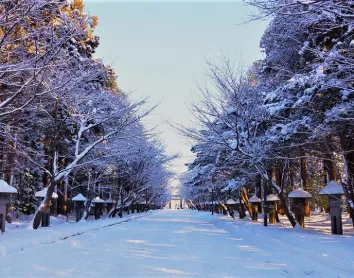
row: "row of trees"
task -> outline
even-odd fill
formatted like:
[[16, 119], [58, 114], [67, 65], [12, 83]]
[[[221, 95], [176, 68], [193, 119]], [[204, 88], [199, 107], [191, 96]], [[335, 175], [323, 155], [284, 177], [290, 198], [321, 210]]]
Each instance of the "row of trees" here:
[[[254, 63], [252, 67], [246, 71], [226, 59], [219, 65], [209, 64], [210, 85], [201, 89], [202, 96], [199, 102], [191, 105], [198, 123], [197, 128], [180, 128], [181, 132], [195, 142], [192, 150], [196, 156], [194, 162], [190, 164], [182, 190], [186, 198], [197, 204], [211, 194], [212, 188], [220, 202], [236, 189], [244, 203], [245, 209], [249, 208], [248, 199], [249, 193], [253, 191], [260, 197], [272, 192], [279, 195], [280, 201], [279, 211], [286, 214], [294, 227], [296, 222], [287, 205], [286, 194], [298, 187], [310, 191], [314, 196], [311, 206], [306, 205], [306, 214], [323, 204], [317, 193], [329, 180], [336, 180], [342, 184], [349, 210], [354, 221], [354, 89], [353, 85], [354, 69], [354, 7], [350, 1], [326, 0], [305, 1], [291, 0], [250, 0], [249, 3], [259, 8], [260, 12], [251, 19], [269, 18], [270, 22], [261, 40], [260, 44], [264, 51], [265, 59]], [[263, 197], [265, 211], [267, 202]]]
[[173, 158], [165, 155], [164, 148], [157, 138], [143, 127], [141, 121], [153, 108], [146, 108], [146, 101], [132, 102], [125, 93], [118, 88], [114, 71], [100, 60], [92, 57], [94, 52], [99, 43], [98, 37], [94, 35], [94, 29], [97, 24], [97, 18], [85, 14], [82, 0], [14, 0], [0, 2], [0, 175], [8, 182], [17, 188], [19, 193], [15, 202], [17, 209], [29, 213], [34, 205], [34, 192], [44, 187], [48, 187], [47, 196], [36, 211], [33, 223], [34, 229], [40, 225], [42, 211], [48, 209], [52, 193], [56, 190], [59, 195], [59, 211], [66, 213], [66, 200], [79, 192], [83, 192], [88, 198], [86, 205], [88, 212], [92, 198], [98, 195], [109, 194], [117, 200], [111, 214], [115, 215], [116, 211], [123, 208], [124, 202], [133, 202], [143, 198], [147, 203], [152, 202], [163, 204], [167, 197], [166, 184], [172, 174], [165, 165]]

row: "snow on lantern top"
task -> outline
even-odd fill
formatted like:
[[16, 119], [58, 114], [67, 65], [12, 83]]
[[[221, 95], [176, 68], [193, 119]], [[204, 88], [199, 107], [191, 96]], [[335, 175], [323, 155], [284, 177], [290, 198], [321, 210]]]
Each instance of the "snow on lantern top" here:
[[226, 204], [231, 205], [237, 204], [236, 203], [236, 201], [230, 198], [230, 200], [229, 198], [226, 202]]
[[106, 200], [105, 199], [105, 203], [107, 203], [112, 204], [113, 202], [114, 201], [110, 198]]
[[73, 196], [72, 201], [85, 201], [88, 199], [85, 197], [80, 193], [78, 194], [74, 197]]
[[226, 108], [226, 112], [227, 114], [231, 114], [237, 111], [231, 106], [230, 106]]
[[219, 203], [216, 201], [206, 201], [205, 204], [210, 204], [208, 205], [213, 204], [217, 205]]
[[105, 201], [103, 200], [98, 196], [92, 200], [92, 203], [105, 203]]
[[259, 198], [255, 195], [254, 195], [247, 201], [250, 203], [261, 203], [261, 199]]
[[303, 188], [299, 188], [289, 193], [288, 197], [291, 198], [312, 198], [312, 195], [308, 192], [302, 189]]
[[[47, 194], [48, 187], [43, 189], [39, 191], [38, 190], [35, 194], [35, 197], [45, 198]], [[57, 199], [58, 197], [57, 193], [53, 192], [52, 197], [52, 198]]]
[[6, 181], [2, 180], [0, 180], [0, 193], [6, 193], [10, 194], [13, 193], [17, 193], [17, 189], [16, 188], [9, 185]]
[[318, 193], [321, 195], [343, 195], [344, 193], [342, 186], [338, 183], [336, 181], [332, 180]]
[[280, 200], [278, 196], [274, 194], [270, 194], [266, 196], [266, 201], [279, 201]]

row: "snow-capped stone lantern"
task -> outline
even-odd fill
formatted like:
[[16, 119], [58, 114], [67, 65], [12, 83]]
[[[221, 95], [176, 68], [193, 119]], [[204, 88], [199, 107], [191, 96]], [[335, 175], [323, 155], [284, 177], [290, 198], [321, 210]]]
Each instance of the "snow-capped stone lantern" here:
[[258, 221], [258, 208], [261, 203], [261, 199], [259, 198], [255, 195], [254, 195], [250, 198], [249, 198], [248, 202], [251, 203], [252, 211], [252, 220], [257, 221]]
[[95, 220], [100, 219], [100, 217], [102, 214], [103, 205], [105, 204], [105, 201], [103, 200], [98, 196], [92, 200], [93, 205], [94, 203], [94, 208]]
[[210, 211], [210, 201], [205, 201], [204, 204], [204, 210], [206, 211]]
[[344, 191], [342, 186], [338, 183], [336, 181], [332, 180], [321, 190], [319, 194], [322, 195], [328, 195], [328, 202], [330, 207], [331, 223], [331, 230], [332, 234], [343, 234], [342, 225], [342, 217], [341, 196], [344, 195]]
[[292, 209], [295, 215], [296, 220], [300, 225], [303, 229], [305, 226], [304, 220], [305, 216], [305, 205], [306, 199], [308, 199], [312, 198], [312, 195], [308, 192], [302, 189], [303, 188], [299, 188], [289, 193], [288, 197], [292, 199]]
[[[226, 203], [230, 210], [235, 210], [236, 205], [236, 201], [233, 199], [231, 198], [227, 200]], [[226, 210], [225, 213], [226, 215]]]
[[[51, 200], [49, 205], [44, 212], [44, 209], [42, 212], [42, 219], [41, 223], [42, 227], [46, 227], [50, 225], [50, 208], [52, 204], [58, 197], [57, 193], [53, 192]], [[41, 203], [44, 199], [46, 197], [48, 188], [45, 188], [35, 193], [35, 197], [41, 201]]]
[[85, 201], [88, 199], [85, 197], [80, 193], [73, 197], [72, 200], [74, 202], [74, 206], [76, 214], [76, 222], [80, 221], [83, 216], [83, 215], [85, 208]]
[[107, 208], [107, 212], [108, 214], [111, 209], [112, 209], [114, 201], [113, 202], [112, 198], [110, 198], [106, 200], [105, 201]]
[[268, 205], [269, 224], [275, 224], [276, 222], [276, 202], [280, 201], [279, 197], [277, 195], [273, 194], [270, 194], [266, 196], [266, 200]]
[[9, 202], [9, 196], [12, 194], [17, 194], [17, 189], [7, 184], [7, 182], [3, 180], [0, 180], [0, 230], [1, 232], [5, 232], [5, 220], [7, 213], [7, 205]]

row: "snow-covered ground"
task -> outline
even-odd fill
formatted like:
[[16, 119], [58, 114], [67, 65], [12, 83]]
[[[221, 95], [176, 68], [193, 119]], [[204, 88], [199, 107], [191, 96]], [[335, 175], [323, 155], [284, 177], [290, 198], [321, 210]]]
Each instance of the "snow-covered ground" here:
[[[286, 227], [274, 226], [264, 227], [260, 224], [245, 220], [241, 221], [218, 215], [213, 216], [209, 213], [186, 210], [163, 210], [144, 215], [132, 215], [138, 218], [112, 226], [107, 225], [112, 219], [75, 224], [59, 225], [37, 231], [21, 230], [0, 235], [0, 248], [6, 246], [0, 254], [0, 277], [59, 277], [63, 276], [82, 277], [157, 277], [163, 276], [184, 277], [353, 277], [354, 269], [354, 237], [346, 235], [342, 236], [324, 234], [313, 230], [291, 229]], [[71, 231], [67, 233], [67, 238], [54, 236], [53, 233], [64, 234], [67, 229]], [[34, 238], [38, 244], [31, 246], [27, 244]], [[72, 237], [75, 233], [75, 229], [84, 232], [79, 235]], [[25, 243], [22, 251], [11, 246], [20, 246]], [[46, 241], [46, 237], [53, 237], [57, 240]]]
[[[33, 230], [29, 224], [31, 221], [23, 221], [19, 222], [16, 220], [11, 224], [6, 223], [6, 232], [0, 235], [0, 257], [20, 252], [29, 248], [32, 248], [57, 242], [70, 237], [74, 237], [88, 232], [119, 224], [146, 216], [148, 213], [142, 213], [140, 214], [136, 214], [126, 215], [122, 218], [109, 218], [105, 217], [100, 220], [95, 220], [91, 218], [84, 222], [77, 223], [73, 221], [67, 223], [65, 217], [55, 217], [51, 216], [51, 226], [44, 228], [41, 227], [37, 230]], [[1, 273], [1, 267], [2, 263], [0, 259], [0, 275]]]
[[[331, 218], [329, 214], [327, 213], [322, 213], [316, 214], [312, 212], [311, 213], [311, 217], [305, 217], [305, 226], [306, 230], [316, 230], [322, 233], [327, 234], [331, 234]], [[353, 227], [352, 220], [349, 216], [349, 213], [343, 213], [342, 215], [342, 219], [343, 231], [344, 235], [350, 235], [354, 236], [354, 231]], [[291, 225], [286, 216], [279, 215], [280, 220], [285, 227], [291, 228]], [[260, 217], [261, 221], [263, 216]]]

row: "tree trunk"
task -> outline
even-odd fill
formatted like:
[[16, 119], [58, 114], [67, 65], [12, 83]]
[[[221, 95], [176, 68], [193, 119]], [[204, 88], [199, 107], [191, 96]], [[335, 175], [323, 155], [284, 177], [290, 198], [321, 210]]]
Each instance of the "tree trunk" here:
[[[286, 201], [282, 192], [282, 189], [280, 193], [277, 188], [274, 185], [271, 179], [270, 180], [270, 176], [268, 176], [268, 183], [269, 181], [277, 193], [278, 196], [280, 200], [283, 204], [284, 212], [292, 226], [295, 227], [297, 222], [291, 213], [286, 203]], [[267, 226], [267, 215], [265, 210], [264, 215], [265, 213], [264, 220], [264, 226]], [[266, 189], [267, 191], [268, 186], [264, 186], [264, 194], [266, 197], [267, 193]], [[264, 202], [266, 205], [266, 198], [264, 198]], [[267, 182], [263, 182], [266, 184], [267, 184]], [[277, 185], [278, 187], [280, 186], [278, 185]], [[268, 208], [267, 211], [268, 213]]]
[[[262, 199], [261, 192], [262, 194], [262, 181], [261, 176], [258, 175], [256, 179], [256, 196], [261, 199]], [[258, 206], [258, 212], [261, 213], [263, 212], [262, 206], [261, 202]]]
[[334, 161], [330, 158], [328, 159], [324, 159], [323, 164], [324, 162], [324, 166], [327, 176], [327, 183], [331, 181], [332, 180], [336, 181], [337, 179], [336, 167]]
[[285, 214], [292, 225], [294, 227], [295, 227], [297, 223], [294, 217], [290, 211], [287, 205], [286, 206], [286, 201], [284, 197], [284, 195], [282, 192], [278, 194], [278, 196], [280, 200], [284, 205], [283, 207], [284, 211]]
[[[308, 182], [307, 169], [306, 158], [302, 157], [300, 163], [301, 161], [301, 175], [302, 185], [303, 189], [307, 191], [308, 189]], [[310, 217], [310, 211], [309, 200], [307, 199], [305, 199], [305, 208], [304, 206], [305, 212], [305, 217]], [[305, 154], [306, 153], [301, 154], [304, 156]]]
[[349, 204], [350, 214], [351, 219], [352, 217], [353, 228], [354, 226], [354, 142], [352, 132], [348, 131], [347, 131], [351, 136], [347, 134], [342, 134], [341, 138], [340, 136], [340, 141], [342, 149], [344, 153], [343, 157], [344, 157], [345, 178], [343, 183], [343, 189], [346, 197]]
[[224, 199], [224, 203], [222, 203], [219, 199], [217, 194], [216, 196], [217, 198], [219, 203], [223, 208], [234, 220], [235, 216], [234, 218], [234, 212], [232, 208], [230, 208], [230, 207]]
[[242, 188], [240, 194], [241, 199], [240, 197], [241, 200], [242, 198], [243, 203], [246, 207], [248, 211], [251, 218], [252, 219], [253, 214], [251, 205], [250, 204], [248, 201], [248, 199], [247, 190], [244, 188]]
[[245, 209], [243, 204], [241, 196], [241, 192], [240, 191], [239, 202], [239, 207], [238, 212], [239, 210], [239, 217], [240, 219], [244, 219], [246, 215], [245, 213]]
[[333, 146], [333, 142], [332, 135], [330, 135], [326, 137], [326, 139], [325, 143], [326, 149], [325, 158], [323, 162], [324, 164], [324, 168], [326, 172], [327, 176], [327, 183], [331, 181], [332, 180], [336, 181], [337, 179], [337, 169], [336, 164], [333, 157], [333, 152], [335, 151], [335, 147]]
[[268, 182], [263, 181], [263, 190], [264, 194], [263, 203], [263, 207], [264, 221], [263, 225], [266, 227], [268, 223], [267, 220], [268, 222], [268, 206], [267, 202], [268, 188]]
[[[283, 191], [283, 185], [282, 178], [283, 170], [281, 166], [275, 169], [275, 177], [276, 183], [281, 189], [281, 194]], [[276, 218], [277, 222], [279, 222], [279, 219], [278, 214], [284, 215], [284, 204], [282, 200], [280, 200], [277, 207]]]
[[51, 198], [55, 188], [56, 184], [54, 180], [55, 179], [52, 179], [50, 184], [48, 187], [47, 194], [40, 206], [38, 208], [34, 216], [33, 221], [33, 228], [36, 229], [40, 226], [42, 219], [42, 213], [45, 212], [49, 212], [50, 210], [51, 202]]

